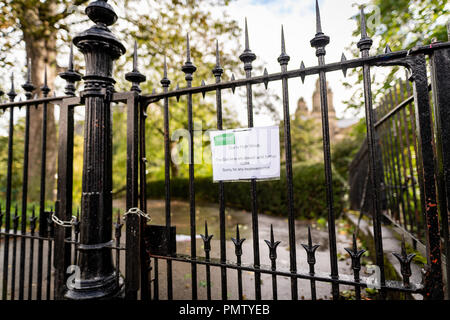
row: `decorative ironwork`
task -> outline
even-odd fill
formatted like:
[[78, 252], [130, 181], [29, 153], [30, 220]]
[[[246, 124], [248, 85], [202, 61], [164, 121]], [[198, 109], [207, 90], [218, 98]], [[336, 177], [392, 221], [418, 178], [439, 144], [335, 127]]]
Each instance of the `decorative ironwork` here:
[[[430, 45], [394, 52], [387, 45], [383, 54], [371, 56], [369, 52], [373, 44], [367, 32], [365, 10], [361, 9], [361, 38], [357, 45], [361, 53], [361, 58], [348, 59], [343, 53], [339, 62], [325, 63], [326, 47], [331, 39], [323, 32], [318, 0], [316, 4], [316, 33], [310, 44], [316, 51], [318, 65], [306, 67], [303, 61], [298, 69], [287, 70], [289, 61], [283, 26], [281, 32], [280, 72], [270, 74], [265, 67], [262, 75], [252, 76], [256, 54], [250, 50], [248, 25], [245, 19], [243, 54], [239, 55], [246, 77], [238, 79], [232, 73], [230, 81], [221, 81], [225, 67], [221, 65], [218, 40], [215, 49], [216, 63], [211, 71], [216, 81], [201, 80], [199, 86], [191, 85], [197, 68], [192, 61], [190, 39], [186, 35], [186, 60], [181, 69], [185, 76], [186, 87], [169, 90], [167, 63], [164, 57], [162, 92], [141, 93], [140, 84], [147, 79], [138, 69], [138, 45], [134, 42], [133, 69], [124, 76], [132, 84], [128, 92], [114, 92], [113, 62], [125, 53], [125, 47], [107, 28], [118, 20], [113, 8], [104, 0], [90, 2], [85, 11], [95, 25], [74, 37], [73, 43], [85, 55], [86, 69], [84, 77], [74, 70], [74, 52], [71, 44], [67, 70], [59, 75], [66, 81], [65, 96], [51, 96], [45, 69], [40, 98], [31, 80], [31, 69], [29, 60], [25, 82], [22, 86], [27, 100], [16, 100], [13, 73], [7, 102], [0, 103], [0, 109], [9, 119], [5, 204], [0, 206], [0, 221], [3, 250], [2, 299], [95, 299], [99, 298], [160, 299], [159, 260], [166, 260], [167, 299], [174, 299], [172, 261], [191, 264], [192, 300], [199, 297], [197, 265], [206, 265], [206, 298], [211, 299], [210, 267], [221, 268], [221, 299], [228, 299], [227, 269], [237, 270], [238, 298], [244, 299], [242, 271], [253, 273], [255, 298], [261, 299], [261, 274], [271, 275], [273, 298], [278, 298], [277, 276], [290, 278], [291, 299], [298, 299], [298, 278], [311, 282], [311, 299], [317, 299], [316, 282], [331, 283], [333, 299], [340, 299], [340, 286], [355, 286], [357, 300], [361, 298], [360, 289], [368, 286], [367, 279], [360, 277], [362, 250], [358, 250], [355, 235], [352, 248], [346, 248], [352, 260], [353, 277], [339, 274], [331, 162], [326, 73], [340, 70], [346, 78], [349, 69], [363, 68], [367, 138], [365, 145], [352, 164], [350, 198], [372, 216], [374, 228], [374, 253], [381, 272], [380, 298], [385, 298], [388, 291], [423, 294], [426, 299], [440, 299], [444, 296], [441, 263], [441, 243], [437, 204], [442, 208], [444, 225], [442, 235], [448, 243], [448, 225], [445, 218], [447, 176], [449, 165], [448, 125], [449, 59], [450, 43], [433, 41]], [[286, 193], [289, 242], [289, 272], [277, 268], [277, 248], [281, 242], [275, 241], [273, 226], [270, 227], [270, 240], [264, 240], [269, 249], [270, 267], [260, 264], [258, 195], [256, 179], [250, 182], [252, 250], [253, 264], [242, 264], [244, 238], [240, 237], [239, 225], [236, 226], [236, 237], [231, 239], [235, 249], [236, 263], [227, 261], [226, 240], [225, 183], [218, 183], [220, 237], [220, 259], [213, 258], [207, 223], [202, 238], [205, 257], [197, 257], [194, 148], [192, 138], [189, 144], [189, 179], [190, 255], [175, 254], [175, 227], [171, 226], [170, 163], [170, 100], [185, 97], [189, 134], [193, 136], [193, 96], [215, 92], [218, 130], [223, 130], [222, 91], [230, 89], [234, 95], [236, 88], [245, 88], [248, 126], [253, 128], [253, 86], [264, 85], [265, 90], [274, 81], [281, 81], [286, 174]], [[289, 79], [299, 79], [303, 82], [310, 76], [319, 76], [330, 262], [330, 274], [317, 273], [315, 252], [320, 245], [313, 245], [311, 231], [308, 227], [308, 244], [301, 244], [306, 251], [309, 273], [298, 269], [297, 262], [290, 126]], [[111, 103], [125, 103], [127, 112], [127, 192], [126, 211], [147, 212], [146, 172], [145, 133], [148, 104], [162, 102], [164, 113], [165, 198], [165, 226], [147, 226], [145, 216], [134, 214], [126, 218], [125, 247], [121, 242], [123, 235], [120, 215], [113, 224], [111, 187], [112, 177]], [[404, 283], [385, 279], [381, 226], [382, 214], [427, 246], [427, 270], [424, 284], [410, 282], [412, 254], [407, 254], [404, 242], [400, 254], [395, 254], [400, 264]], [[31, 208], [31, 218], [27, 219], [28, 165], [30, 116], [31, 106], [42, 112], [41, 169], [41, 190], [38, 208]], [[60, 105], [58, 143], [58, 192], [55, 210], [45, 211], [47, 114], [48, 104]], [[77, 105], [85, 109], [85, 148], [81, 210], [72, 221], [71, 228], [62, 228], [57, 222], [69, 221], [72, 216], [74, 128], [74, 109]], [[22, 107], [26, 107], [25, 118], [21, 214], [12, 210], [12, 175], [16, 113]], [[374, 67], [399, 66], [408, 70], [408, 81], [402, 82], [373, 109], [370, 70]], [[80, 280], [77, 285], [67, 287], [67, 268], [74, 263], [80, 267]], [[426, 56], [431, 62], [432, 84], [428, 84]], [[75, 83], [84, 78], [84, 88], [77, 96]], [[433, 90], [433, 113], [429, 99], [429, 89]], [[125, 273], [121, 272], [121, 260], [125, 266]], [[152, 250], [165, 245], [167, 250]], [[150, 238], [144, 241], [146, 231]], [[18, 296], [14, 293], [18, 283]]]

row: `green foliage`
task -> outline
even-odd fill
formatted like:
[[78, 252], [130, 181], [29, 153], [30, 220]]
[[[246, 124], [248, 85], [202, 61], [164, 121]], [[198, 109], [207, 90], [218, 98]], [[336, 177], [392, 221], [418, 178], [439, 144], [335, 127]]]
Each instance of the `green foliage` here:
[[358, 124], [353, 127], [351, 134], [348, 138], [342, 140], [332, 146], [332, 162], [337, 173], [346, 181], [348, 181], [349, 166], [353, 160], [355, 156], [361, 147], [365, 137], [365, 119], [361, 119]]
[[[323, 164], [319, 163], [301, 163], [293, 166], [294, 207], [294, 211], [296, 218], [315, 218], [327, 216], [326, 192], [325, 178]], [[257, 186], [258, 212], [282, 216], [288, 216], [288, 207], [285, 171], [282, 170], [280, 180], [258, 182]], [[227, 205], [251, 211], [250, 183], [244, 182], [235, 182], [231, 184], [225, 184], [225, 197]], [[211, 177], [202, 177], [195, 180], [196, 199], [214, 202], [218, 202], [218, 184], [213, 183]], [[178, 178], [171, 180], [171, 193], [172, 197], [185, 200], [189, 199], [188, 188], [189, 180]], [[344, 204], [342, 199], [345, 189], [341, 179], [334, 179], [333, 184], [334, 207], [337, 214], [341, 213]], [[147, 181], [147, 196], [150, 198], [164, 198], [164, 180]]]
[[[421, 44], [424, 45], [431, 43], [432, 39], [436, 39], [439, 41], [448, 41], [448, 36], [446, 26], [450, 18], [449, 11], [450, 7], [447, 0], [371, 0], [366, 11], [366, 18], [368, 22], [380, 22], [375, 24], [375, 29], [369, 23], [368, 30], [369, 36], [374, 40], [374, 44], [371, 54], [382, 54], [387, 44], [394, 51], [408, 49]], [[353, 88], [353, 94], [350, 99], [344, 102], [348, 108], [361, 109], [364, 102], [362, 84], [362, 69], [354, 69], [349, 72], [349, 79], [355, 79], [351, 76], [357, 76], [356, 80], [350, 80], [343, 83], [346, 88]], [[398, 77], [399, 67], [392, 67], [388, 75], [378, 79], [374, 73], [372, 78], [373, 88], [373, 99], [378, 102], [394, 84], [394, 82]], [[360, 13], [352, 17], [358, 21], [358, 27], [354, 30], [353, 35], [359, 38], [361, 33], [360, 30]], [[355, 57], [360, 56], [360, 53], [354, 42], [349, 49], [350, 49]], [[379, 8], [379, 16], [377, 13], [373, 8]], [[403, 77], [403, 70], [401, 74]]]
[[[18, 200], [22, 193], [22, 184], [23, 162], [24, 138], [24, 127], [25, 122], [23, 118], [14, 125], [12, 169], [11, 184], [11, 201]], [[8, 136], [0, 136], [0, 198], [4, 200], [6, 196], [7, 176], [8, 154], [9, 140]], [[8, 120], [9, 118], [9, 111], [5, 115]]]
[[[297, 115], [291, 119], [291, 134], [292, 156], [293, 162], [315, 161], [319, 161], [323, 158], [322, 153], [322, 138], [321, 131], [317, 129], [317, 120], [313, 118], [304, 118], [299, 115]], [[280, 124], [282, 155], [285, 151], [284, 140], [284, 130], [282, 129], [284, 125], [284, 120]]]

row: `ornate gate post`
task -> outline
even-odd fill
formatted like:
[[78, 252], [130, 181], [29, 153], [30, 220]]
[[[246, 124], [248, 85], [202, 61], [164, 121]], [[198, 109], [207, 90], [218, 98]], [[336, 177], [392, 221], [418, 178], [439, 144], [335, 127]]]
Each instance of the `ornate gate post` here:
[[69, 288], [65, 298], [78, 300], [106, 298], [114, 296], [120, 291], [122, 280], [117, 284], [110, 245], [112, 237], [112, 141], [110, 99], [114, 90], [114, 79], [112, 78], [113, 62], [125, 52], [125, 47], [121, 44], [107, 27], [116, 22], [117, 16], [112, 7], [104, 0], [99, 0], [89, 4], [85, 11], [89, 18], [96, 24], [87, 30], [79, 34], [73, 39], [73, 43], [83, 52], [86, 63], [86, 73], [83, 79], [85, 83], [82, 95], [85, 106], [84, 151], [83, 164], [80, 237], [79, 258], [80, 278], [76, 281], [75, 288]]

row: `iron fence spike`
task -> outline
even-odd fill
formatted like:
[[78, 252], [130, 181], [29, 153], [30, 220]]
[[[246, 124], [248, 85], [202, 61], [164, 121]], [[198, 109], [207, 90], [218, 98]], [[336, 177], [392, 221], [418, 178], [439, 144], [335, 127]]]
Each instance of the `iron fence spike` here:
[[281, 29], [281, 52], [282, 54], [286, 54], [285, 38], [284, 35], [284, 28], [282, 24]]
[[323, 33], [322, 30], [321, 19], [320, 14], [320, 10], [318, 0], [316, 0], [316, 33], [319, 34]]
[[[233, 84], [231, 88], [233, 95], [235, 92], [235, 90], [236, 86], [234, 85]], [[233, 73], [230, 80], [232, 81], [235, 81], [235, 77]]]
[[138, 71], [138, 65], [137, 67], [138, 62], [136, 61], [138, 61], [137, 48], [137, 40], [134, 41], [134, 45], [133, 62], [133, 71], [136, 72]]
[[[202, 95], [203, 99], [204, 99], [206, 95], [206, 91], [202, 91]], [[201, 85], [202, 87], [206, 85], [205, 81], [203, 80], [202, 79]]]
[[219, 47], [218, 40], [216, 40], [216, 67], [220, 67], [220, 58]]
[[191, 62], [191, 55], [190, 48], [189, 37], [189, 33], [187, 33], [186, 36], [186, 41], [187, 51], [186, 56], [187, 54], [187, 61], [185, 62]]
[[17, 94], [16, 95], [14, 84], [14, 73], [12, 72], [10, 77], [11, 85], [9, 93], [7, 94], [9, 97], [11, 101], [13, 101]]
[[68, 70], [70, 71], [74, 71], [74, 64], [73, 47], [73, 43], [71, 42], [70, 46], [69, 61]]
[[361, 35], [363, 39], [367, 38], [367, 29], [365, 16], [364, 7], [365, 6], [361, 6], [360, 11], [361, 29]]
[[[265, 88], [267, 91], [268, 87], [268, 81], [266, 78], [264, 81]], [[263, 72], [264, 77], [268, 77], [268, 72], [266, 68], [264, 68], [264, 74]]]
[[44, 68], [44, 82], [42, 87], [41, 88], [42, 93], [43, 91], [43, 96], [46, 97], [47, 97], [49, 92], [50, 92], [50, 89], [47, 84], [47, 65], [45, 65]]
[[385, 48], [385, 54], [391, 53], [392, 51], [388, 43]]
[[163, 77], [166, 78], [167, 78], [167, 66], [166, 55], [164, 55], [164, 73]]
[[247, 17], [245, 17], [245, 51], [250, 51], [249, 44], [248, 26], [247, 23]]
[[[347, 59], [344, 53], [342, 53], [341, 59], [341, 63], [343, 63], [347, 61]], [[347, 69], [348, 68], [344, 67], [343, 66], [342, 70], [345, 78], [347, 75]]]

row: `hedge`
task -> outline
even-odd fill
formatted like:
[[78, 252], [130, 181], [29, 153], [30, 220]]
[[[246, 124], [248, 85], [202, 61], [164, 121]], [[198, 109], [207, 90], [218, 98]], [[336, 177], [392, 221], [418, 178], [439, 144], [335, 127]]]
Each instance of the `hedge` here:
[[[294, 208], [296, 218], [315, 218], [327, 216], [326, 193], [326, 188], [323, 163], [308, 164], [302, 163], [293, 166]], [[258, 212], [262, 212], [275, 215], [286, 216], [288, 211], [286, 177], [283, 169], [279, 180], [257, 182], [257, 188]], [[227, 206], [243, 209], [251, 211], [250, 182], [234, 182], [225, 184], [225, 199]], [[218, 202], [218, 184], [212, 182], [212, 177], [200, 177], [195, 179], [195, 187], [196, 199], [211, 202]], [[189, 180], [185, 178], [173, 178], [171, 182], [171, 196], [176, 199], [189, 200]], [[343, 197], [345, 193], [345, 183], [337, 175], [333, 180], [333, 188], [334, 206], [337, 216], [343, 210], [344, 204]], [[149, 199], [164, 198], [164, 180], [159, 181], [147, 181], [147, 194]]]

